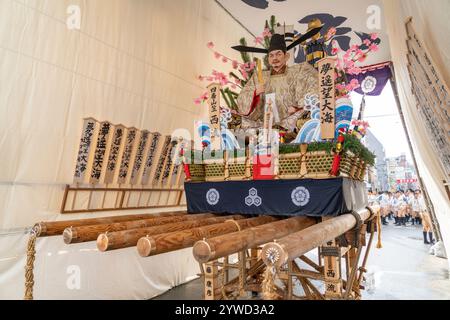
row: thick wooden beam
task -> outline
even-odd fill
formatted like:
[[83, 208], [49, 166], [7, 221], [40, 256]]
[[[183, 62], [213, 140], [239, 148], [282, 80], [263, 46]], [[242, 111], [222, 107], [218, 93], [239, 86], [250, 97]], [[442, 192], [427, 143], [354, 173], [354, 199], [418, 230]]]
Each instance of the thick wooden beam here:
[[92, 241], [96, 240], [99, 234], [107, 232], [123, 231], [124, 230], [156, 226], [170, 223], [214, 217], [214, 214], [188, 214], [186, 215], [167, 217], [160, 217], [149, 219], [127, 221], [107, 224], [100, 224], [66, 228], [63, 233], [64, 242], [68, 244]]
[[199, 241], [194, 245], [193, 252], [196, 260], [203, 263], [213, 260], [266, 243], [311, 226], [315, 224], [315, 219], [307, 217], [295, 217], [270, 223], [230, 234], [219, 236], [206, 240]]
[[276, 218], [268, 216], [259, 217], [242, 220], [232, 220], [222, 223], [176, 232], [161, 234], [149, 237], [144, 237], [139, 240], [137, 246], [138, 251], [141, 256], [145, 257], [162, 253], [181, 249], [192, 246], [196, 241], [210, 237], [227, 234], [259, 225], [275, 221]]
[[112, 250], [136, 246], [138, 241], [142, 237], [165, 233], [178, 231], [214, 224], [221, 223], [231, 219], [242, 219], [245, 217], [238, 215], [232, 215], [230, 216], [224, 216], [178, 222], [165, 224], [160, 226], [156, 226], [144, 228], [133, 229], [121, 231], [103, 233], [98, 236], [97, 241], [97, 247], [101, 252]]
[[128, 215], [112, 216], [97, 218], [80, 219], [76, 220], [70, 220], [47, 222], [39, 222], [34, 225], [34, 229], [38, 237], [61, 235], [66, 228], [70, 227], [74, 227], [98, 224], [105, 224], [135, 220], [144, 219], [151, 219], [153, 218], [186, 215], [186, 211], [177, 211], [175, 212], [156, 213], [150, 214], [140, 214]]
[[[332, 240], [353, 228], [357, 222], [356, 218], [351, 214], [345, 214], [322, 222], [300, 231], [292, 233], [282, 238], [278, 238], [276, 242], [272, 242], [265, 245], [262, 250], [262, 256], [266, 265], [279, 267], [287, 262], [292, 260], [325, 243]], [[358, 213], [362, 221], [369, 219], [370, 213], [366, 208], [358, 212]]]

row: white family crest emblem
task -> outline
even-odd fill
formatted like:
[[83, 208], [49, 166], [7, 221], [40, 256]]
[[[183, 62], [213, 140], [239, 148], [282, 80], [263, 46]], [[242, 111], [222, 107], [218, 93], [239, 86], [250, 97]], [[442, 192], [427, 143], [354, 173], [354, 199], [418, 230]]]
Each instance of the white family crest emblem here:
[[253, 188], [252, 187], [249, 191], [249, 195], [245, 198], [245, 204], [248, 206], [253, 206], [251, 205], [259, 206], [262, 204], [262, 200], [261, 197], [259, 197], [257, 193], [257, 189]]
[[301, 186], [296, 188], [292, 191], [291, 196], [292, 202], [297, 206], [304, 206], [308, 203], [310, 199], [310, 195], [309, 191], [305, 187]]
[[370, 93], [375, 90], [377, 82], [377, 80], [375, 77], [371, 76], [366, 76], [362, 82], [361, 86], [361, 90], [365, 93]]
[[215, 205], [219, 202], [220, 196], [219, 192], [216, 189], [212, 188], [211, 189], [210, 188], [206, 194], [206, 199], [209, 205]]

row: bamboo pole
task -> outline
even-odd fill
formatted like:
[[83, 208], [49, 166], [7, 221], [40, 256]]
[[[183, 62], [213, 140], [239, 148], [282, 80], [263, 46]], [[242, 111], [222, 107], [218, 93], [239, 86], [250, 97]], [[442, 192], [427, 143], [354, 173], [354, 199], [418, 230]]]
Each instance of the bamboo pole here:
[[251, 228], [246, 230], [216, 237], [210, 239], [197, 242], [194, 246], [193, 252], [196, 260], [203, 263], [241, 251], [272, 241], [276, 238], [280, 238], [289, 234], [311, 226], [315, 223], [315, 219], [307, 217], [294, 217]]
[[137, 249], [140, 255], [144, 257], [181, 249], [192, 246], [197, 241], [208, 237], [212, 237], [220, 235], [227, 235], [234, 232], [259, 225], [272, 222], [277, 219], [268, 215], [259, 217], [236, 221], [234, 220], [230, 220], [223, 223], [176, 232], [161, 234], [150, 237], [144, 237], [139, 240], [137, 245]]
[[70, 227], [74, 227], [97, 224], [102, 224], [119, 222], [135, 220], [142, 219], [149, 219], [153, 218], [174, 216], [185, 215], [187, 211], [177, 211], [175, 212], [171, 212], [148, 214], [123, 215], [117, 216], [112, 216], [97, 218], [81, 219], [75, 220], [71, 220], [48, 222], [40, 222], [35, 224], [34, 228], [38, 237], [61, 235], [66, 228]]
[[194, 214], [190, 215], [186, 215], [163, 217], [119, 222], [107, 224], [99, 224], [66, 228], [63, 233], [63, 238], [65, 243], [68, 244], [92, 241], [96, 240], [99, 234], [107, 232], [122, 231], [124, 230], [148, 227], [183, 221], [201, 219], [215, 216], [212, 214]]
[[102, 252], [134, 246], [136, 246], [139, 239], [142, 237], [164, 233], [180, 231], [187, 229], [219, 223], [225, 222], [226, 220], [233, 219], [242, 219], [245, 217], [238, 215], [229, 215], [231, 216], [216, 217], [197, 220], [193, 220], [180, 222], [170, 223], [159, 226], [126, 230], [122, 231], [102, 233], [97, 237], [97, 248]]

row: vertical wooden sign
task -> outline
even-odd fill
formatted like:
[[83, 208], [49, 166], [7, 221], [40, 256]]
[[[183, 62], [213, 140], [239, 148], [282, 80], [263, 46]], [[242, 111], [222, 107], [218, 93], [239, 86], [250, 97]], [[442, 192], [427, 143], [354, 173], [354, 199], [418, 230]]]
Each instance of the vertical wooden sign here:
[[130, 166], [131, 158], [134, 148], [136, 139], [136, 136], [138, 132], [138, 129], [134, 128], [129, 128], [128, 131], [125, 143], [125, 147], [123, 153], [121, 164], [119, 172], [118, 182], [119, 184], [123, 184], [125, 183], [130, 170], [129, 171]]
[[328, 254], [324, 256], [324, 269], [325, 291], [325, 297], [328, 299], [339, 298], [342, 294], [342, 286], [340, 264], [340, 249], [333, 240], [322, 246], [323, 254], [327, 251], [336, 252], [336, 255], [332, 254]]
[[164, 142], [163, 148], [159, 158], [158, 164], [156, 168], [155, 174], [153, 180], [154, 184], [158, 182], [163, 173], [164, 167], [165, 162], [167, 155], [171, 142], [171, 136], [166, 136]]
[[85, 118], [84, 121], [82, 132], [77, 159], [74, 177], [74, 183], [82, 183], [84, 180], [85, 174], [87, 170], [88, 166], [89, 158], [89, 154], [97, 121], [93, 118]]
[[112, 139], [110, 147], [110, 151], [107, 165], [106, 170], [104, 182], [107, 184], [113, 183], [114, 177], [116, 172], [117, 164], [119, 157], [119, 153], [121, 149], [122, 143], [126, 139], [123, 139], [125, 132], [125, 127], [122, 125], [116, 125], [112, 135]]
[[326, 57], [318, 61], [319, 79], [319, 91], [320, 101], [321, 117], [320, 115], [321, 123], [321, 139], [334, 139], [335, 135], [335, 70], [334, 72], [335, 64], [335, 59], [330, 57]]
[[140, 141], [139, 142], [137, 152], [135, 158], [133, 169], [131, 175], [130, 183], [133, 185], [137, 184], [139, 179], [142, 165], [146, 150], [149, 135], [149, 131], [145, 130], [144, 129], [141, 133]]
[[[208, 91], [209, 118], [210, 129], [211, 137], [211, 150], [219, 150], [221, 145], [220, 132], [220, 84], [216, 83], [212, 83], [207, 87]], [[219, 133], [219, 136], [215, 135]]]
[[149, 150], [147, 154], [146, 160], [144, 166], [141, 182], [142, 181], [143, 186], [144, 185], [148, 184], [152, 168], [154, 163], [154, 159], [157, 151], [158, 144], [160, 141], [161, 134], [157, 132], [151, 134], [151, 142]]
[[176, 156], [177, 149], [176, 147], [178, 143], [177, 141], [172, 141], [170, 144], [167, 154], [167, 158], [164, 170], [163, 177], [163, 181], [167, 180], [170, 181], [173, 173], [174, 165], [175, 164], [177, 155]]
[[101, 177], [102, 169], [103, 164], [108, 145], [109, 138], [111, 129], [111, 124], [108, 122], [101, 122], [100, 125], [99, 132], [97, 138], [97, 142], [93, 160], [89, 183], [91, 184], [95, 184], [99, 183]]

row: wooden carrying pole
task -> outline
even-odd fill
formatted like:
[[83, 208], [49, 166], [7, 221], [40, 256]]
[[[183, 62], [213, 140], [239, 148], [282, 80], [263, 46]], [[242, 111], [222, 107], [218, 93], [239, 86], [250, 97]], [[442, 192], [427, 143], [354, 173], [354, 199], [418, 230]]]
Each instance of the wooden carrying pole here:
[[161, 226], [157, 226], [113, 232], [109, 232], [100, 234], [97, 239], [97, 247], [101, 252], [112, 250], [135, 246], [137, 245], [138, 240], [142, 237], [164, 233], [180, 231], [197, 227], [220, 223], [230, 219], [243, 219], [243, 216], [237, 215], [232, 215], [230, 216], [216, 217], [197, 220], [194, 220], [179, 222], [165, 224]]
[[277, 219], [268, 215], [259, 217], [236, 221], [232, 220], [222, 223], [176, 232], [161, 234], [150, 237], [144, 237], [139, 240], [137, 246], [138, 251], [141, 256], [145, 257], [162, 253], [181, 249], [192, 246], [197, 241], [208, 237], [212, 237], [220, 235], [227, 235], [234, 232], [259, 225], [272, 222]]
[[294, 217], [279, 221], [278, 221], [255, 227], [242, 231], [216, 237], [206, 240], [198, 241], [194, 246], [193, 251], [195, 259], [199, 262], [204, 263], [241, 251], [272, 241], [277, 238], [280, 238], [289, 234], [306, 228], [313, 225], [317, 222], [314, 218], [304, 217]]
[[96, 240], [99, 234], [107, 232], [121, 231], [129, 229], [134, 229], [161, 225], [169, 223], [200, 219], [214, 217], [214, 214], [194, 214], [190, 215], [186, 215], [170, 217], [161, 217], [150, 219], [128, 221], [109, 224], [88, 225], [86, 226], [74, 227], [66, 228], [63, 233], [64, 242], [68, 244], [92, 241]]
[[71, 227], [75, 227], [98, 224], [108, 224], [112, 223], [143, 219], [148, 219], [161, 217], [178, 216], [185, 215], [187, 211], [177, 211], [175, 212], [147, 214], [124, 215], [118, 216], [111, 216], [99, 218], [91, 218], [87, 219], [71, 220], [48, 222], [40, 222], [35, 224], [33, 228], [35, 230], [37, 237], [43, 237], [50, 236], [61, 235], [66, 228]]
[[[273, 266], [278, 267], [290, 261], [327, 242], [332, 240], [350, 230], [357, 224], [357, 220], [353, 214], [344, 214], [342, 215], [325, 221], [288, 235], [274, 242], [269, 243], [265, 245], [262, 250], [262, 256], [264, 261], [267, 266]], [[369, 210], [363, 209], [357, 213], [363, 222], [371, 216]]]

